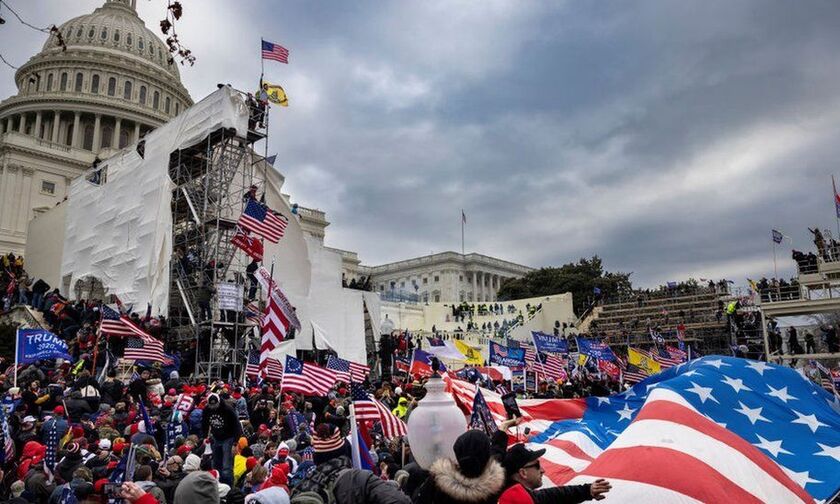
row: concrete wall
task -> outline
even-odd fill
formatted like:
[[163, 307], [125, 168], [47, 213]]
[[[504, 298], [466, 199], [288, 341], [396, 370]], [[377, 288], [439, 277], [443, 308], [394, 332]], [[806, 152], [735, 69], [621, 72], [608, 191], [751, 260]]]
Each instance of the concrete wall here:
[[[440, 331], [454, 332], [458, 327], [465, 329], [467, 322], [455, 322], [452, 316], [452, 305], [448, 303], [411, 304], [387, 302], [383, 301], [381, 305], [381, 314], [383, 322], [387, 315], [397, 329], [407, 329], [411, 331], [431, 331], [433, 326]], [[527, 330], [538, 330], [550, 333], [553, 329], [555, 321], [568, 324], [576, 321], [576, 317], [573, 311], [572, 296], [569, 292], [553, 296], [530, 298], [499, 303], [506, 307], [513, 304], [516, 308], [516, 312], [510, 315], [506, 312], [502, 315], [475, 316], [472, 321], [480, 325], [486, 322], [492, 323], [497, 321], [501, 324], [502, 320], [510, 320], [516, 317], [520, 310], [527, 319], [526, 305], [534, 306], [542, 304], [542, 310], [532, 319], [526, 323]], [[522, 331], [513, 333], [515, 337]], [[529, 331], [526, 337], [531, 337]]]
[[43, 278], [52, 288], [60, 287], [60, 273], [65, 233], [66, 204], [60, 204], [37, 216], [29, 222], [28, 231], [28, 237], [25, 249], [25, 268], [33, 280], [37, 278]]

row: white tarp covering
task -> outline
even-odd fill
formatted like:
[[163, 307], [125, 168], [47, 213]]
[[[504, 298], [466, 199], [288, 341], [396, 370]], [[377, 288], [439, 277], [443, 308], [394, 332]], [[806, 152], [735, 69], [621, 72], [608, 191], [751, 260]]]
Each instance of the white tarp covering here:
[[247, 130], [248, 111], [241, 96], [227, 87], [222, 87], [145, 137], [145, 157], [141, 158], [133, 144], [102, 163], [99, 168], [107, 168], [107, 182], [101, 185], [92, 184], [84, 177], [77, 178], [71, 185], [67, 203], [67, 224], [61, 271], [62, 278], [70, 276], [71, 286], [80, 278], [94, 276], [100, 279], [109, 293], [118, 295], [122, 301], [142, 307], [151, 302], [155, 314], [166, 314], [169, 294], [169, 260], [171, 256], [172, 215], [170, 205], [173, 186], [168, 174], [169, 159], [172, 152], [195, 144], [219, 128], [235, 128], [237, 133], [244, 136]]

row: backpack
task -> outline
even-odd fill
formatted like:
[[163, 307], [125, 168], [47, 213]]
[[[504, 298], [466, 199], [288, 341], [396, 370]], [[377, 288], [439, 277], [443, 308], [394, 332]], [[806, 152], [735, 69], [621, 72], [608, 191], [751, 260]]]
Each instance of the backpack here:
[[[310, 473], [308, 478], [302, 480], [294, 490], [292, 502], [303, 504], [316, 503], [312, 500], [314, 494], [321, 498], [321, 504], [334, 504], [335, 500], [333, 492], [336, 480], [341, 472], [352, 467], [349, 457], [343, 456], [333, 459], [318, 466]], [[311, 500], [294, 500], [298, 497]]]

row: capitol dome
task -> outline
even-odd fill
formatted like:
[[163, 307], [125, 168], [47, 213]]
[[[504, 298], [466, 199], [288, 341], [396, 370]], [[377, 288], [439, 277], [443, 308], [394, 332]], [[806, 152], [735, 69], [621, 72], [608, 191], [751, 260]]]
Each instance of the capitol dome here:
[[57, 34], [51, 34], [44, 44], [42, 50], [18, 69], [15, 76], [19, 94], [0, 103], [0, 131], [21, 133], [57, 145], [81, 150], [101, 157], [136, 141], [149, 131], [164, 123], [192, 104], [192, 100], [180, 80], [178, 64], [169, 62], [170, 54], [164, 42], [147, 27], [137, 14], [134, 0], [108, 0], [92, 13], [76, 17], [62, 24], [59, 29], [67, 50], [59, 46]]

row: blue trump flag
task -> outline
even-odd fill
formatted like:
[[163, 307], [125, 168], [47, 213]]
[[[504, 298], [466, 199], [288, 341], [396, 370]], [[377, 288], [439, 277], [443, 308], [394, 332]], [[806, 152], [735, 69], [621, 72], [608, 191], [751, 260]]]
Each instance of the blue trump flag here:
[[595, 359], [614, 361], [615, 360], [615, 356], [607, 344], [597, 341], [581, 338], [577, 338], [578, 347], [581, 354], [587, 355]]
[[17, 333], [17, 364], [30, 364], [39, 360], [53, 359], [60, 358], [67, 360], [71, 360], [68, 350], [67, 344], [58, 336], [48, 331], [41, 329], [20, 329]]
[[516, 349], [507, 347], [491, 341], [489, 344], [489, 361], [498, 365], [516, 368], [517, 367], [525, 367], [525, 350], [521, 348]]
[[536, 331], [532, 331], [532, 336], [537, 352], [559, 353], [561, 354], [568, 353], [568, 348], [567, 341], [556, 336]]

